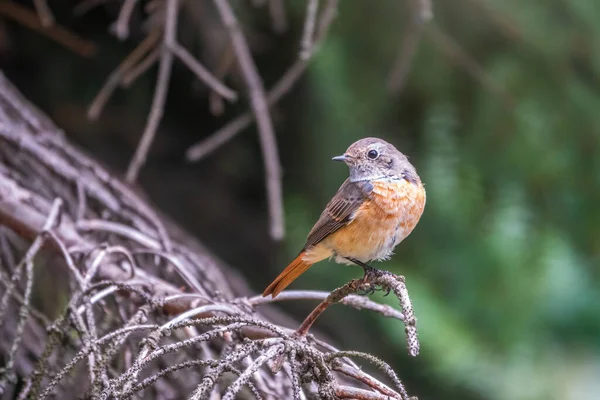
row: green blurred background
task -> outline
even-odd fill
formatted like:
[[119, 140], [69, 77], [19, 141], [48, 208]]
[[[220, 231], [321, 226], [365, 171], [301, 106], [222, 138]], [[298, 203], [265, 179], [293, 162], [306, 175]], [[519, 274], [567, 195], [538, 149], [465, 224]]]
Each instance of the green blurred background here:
[[[434, 19], [424, 26], [413, 59], [404, 62], [411, 67], [401, 88], [389, 88], [410, 19], [405, 1], [343, 0], [329, 35], [294, 90], [272, 110], [283, 164], [287, 237], [283, 243], [274, 243], [268, 237], [262, 163], [255, 128], [249, 129], [196, 165], [184, 161], [184, 150], [248, 108], [246, 101], [228, 107], [220, 117], [208, 112], [207, 91], [182, 65], [176, 65], [164, 120], [139, 183], [157, 205], [209, 245], [214, 252], [245, 275], [256, 292], [260, 292], [299, 250], [309, 229], [348, 172], [345, 166], [329, 161], [359, 137], [379, 136], [393, 143], [412, 159], [429, 193], [425, 213], [415, 231], [397, 249], [394, 258], [378, 266], [405, 275], [418, 320], [422, 351], [417, 359], [407, 356], [402, 323], [336, 305], [316, 325], [345, 348], [371, 352], [392, 364], [412, 394], [424, 399], [592, 399], [600, 396], [600, 6], [595, 0], [434, 0]], [[95, 43], [99, 51], [91, 60], [75, 55], [41, 35], [3, 18], [0, 31], [1, 67], [18, 87], [67, 131], [69, 136], [119, 174], [124, 170], [141, 134], [154, 88], [156, 68], [129, 89], [116, 92], [97, 122], [87, 121], [85, 111], [106, 77], [143, 37], [143, 8], [134, 12], [132, 37], [122, 43], [106, 32], [118, 13], [119, 2], [110, 2], [82, 16], [73, 15], [74, 0], [50, 5], [62, 25]], [[305, 1], [286, 1], [287, 30], [275, 33], [266, 5], [257, 7], [249, 1], [235, 2], [267, 88], [277, 80], [298, 54]], [[201, 12], [184, 16], [179, 28], [181, 41], [211, 68], [218, 63], [206, 42], [211, 33], [221, 33], [209, 2], [198, 2]], [[324, 262], [311, 268], [291, 288], [330, 290], [362, 274], [360, 269]], [[315, 304], [299, 303], [281, 305], [300, 320]], [[394, 298], [373, 297], [397, 306]], [[232, 76], [227, 82], [239, 88], [241, 83]]]

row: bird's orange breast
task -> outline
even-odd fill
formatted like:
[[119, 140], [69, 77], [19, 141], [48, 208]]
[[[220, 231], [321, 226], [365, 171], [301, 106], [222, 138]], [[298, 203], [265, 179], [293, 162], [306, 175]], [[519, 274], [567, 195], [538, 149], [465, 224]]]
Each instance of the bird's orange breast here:
[[426, 199], [425, 190], [420, 182], [414, 183], [402, 179], [398, 180], [381, 180], [373, 181], [373, 189], [368, 199], [359, 207], [350, 223], [329, 236], [323, 241], [323, 245], [332, 250], [335, 255], [339, 256], [338, 261], [346, 257], [355, 258], [361, 261], [379, 260], [388, 258], [392, 253], [394, 248], [398, 244], [412, 232], [422, 215]]

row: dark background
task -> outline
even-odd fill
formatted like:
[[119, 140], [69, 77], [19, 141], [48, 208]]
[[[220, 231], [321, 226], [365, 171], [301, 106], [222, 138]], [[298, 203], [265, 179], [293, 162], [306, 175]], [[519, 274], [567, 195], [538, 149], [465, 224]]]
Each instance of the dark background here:
[[[249, 107], [245, 99], [227, 107], [221, 116], [210, 114], [207, 90], [180, 62], [175, 64], [164, 118], [138, 183], [152, 201], [244, 275], [255, 292], [261, 292], [302, 246], [306, 235], [322, 208], [348, 174], [345, 166], [329, 161], [359, 137], [379, 136], [393, 143], [411, 158], [426, 185], [428, 200], [424, 216], [412, 235], [398, 247], [394, 258], [379, 266], [405, 275], [418, 318], [422, 352], [415, 360], [406, 355], [403, 327], [398, 321], [335, 306], [316, 325], [345, 347], [374, 353], [392, 364], [412, 394], [424, 399], [591, 399], [600, 392], [600, 106], [600, 6], [591, 0], [439, 0], [434, 3], [434, 19], [424, 30], [403, 88], [391, 91], [388, 82], [406, 32], [409, 15], [404, 1], [376, 1], [343, 1], [329, 35], [294, 90], [272, 110], [284, 174], [286, 238], [281, 244], [269, 239], [261, 155], [254, 125], [198, 163], [185, 162], [185, 150]], [[130, 39], [121, 42], [107, 31], [119, 12], [120, 2], [108, 2], [81, 16], [72, 11], [81, 1], [49, 2], [58, 23], [97, 46], [95, 56], [83, 57], [0, 14], [0, 67], [25, 95], [64, 128], [68, 136], [118, 174], [123, 174], [141, 135], [150, 106], [156, 75], [156, 66], [127, 90], [117, 90], [96, 122], [86, 119], [87, 108], [109, 74], [144, 36], [144, 8], [135, 8]], [[266, 86], [270, 88], [297, 56], [304, 17], [304, 1], [286, 1], [287, 30], [276, 33], [266, 6], [256, 7], [249, 1], [234, 2]], [[197, 14], [182, 15], [178, 30], [181, 42], [211, 70], [218, 63], [214, 44], [223, 31], [210, 2], [198, 2]], [[361, 274], [360, 269], [323, 262], [309, 270], [291, 288], [330, 290]], [[299, 303], [281, 305], [301, 319], [315, 304]], [[244, 89], [235, 70], [225, 81], [240, 91]], [[395, 299], [374, 297], [398, 306]], [[31, 9], [30, 1], [15, 1]]]

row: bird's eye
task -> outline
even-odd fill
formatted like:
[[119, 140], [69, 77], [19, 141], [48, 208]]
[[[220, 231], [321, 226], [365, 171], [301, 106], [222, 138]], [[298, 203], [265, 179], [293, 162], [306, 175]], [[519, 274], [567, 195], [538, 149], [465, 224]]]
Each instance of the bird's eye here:
[[367, 156], [369, 159], [374, 160], [379, 156], [379, 154], [377, 150], [370, 150], [369, 152], [368, 150]]

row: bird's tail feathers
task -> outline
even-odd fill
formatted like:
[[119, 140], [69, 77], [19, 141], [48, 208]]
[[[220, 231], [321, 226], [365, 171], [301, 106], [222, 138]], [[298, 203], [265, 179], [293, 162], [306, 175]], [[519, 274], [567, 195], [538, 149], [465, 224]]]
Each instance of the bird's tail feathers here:
[[282, 291], [296, 279], [309, 268], [312, 264], [303, 260], [305, 252], [303, 250], [280, 274], [264, 291], [262, 295], [265, 297], [271, 294], [274, 299], [277, 295]]

